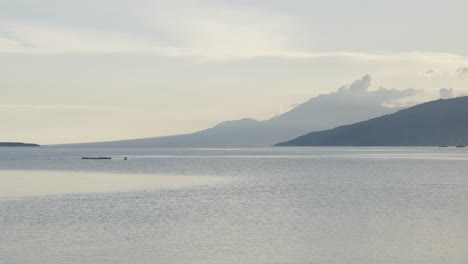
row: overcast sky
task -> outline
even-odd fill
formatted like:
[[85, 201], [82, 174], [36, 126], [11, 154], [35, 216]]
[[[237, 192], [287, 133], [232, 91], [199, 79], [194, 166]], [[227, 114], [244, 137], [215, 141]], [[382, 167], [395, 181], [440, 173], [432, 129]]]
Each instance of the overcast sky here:
[[443, 97], [459, 95], [468, 92], [468, 37], [466, 33], [468, 1], [352, 0], [334, 1], [292, 0], [286, 1], [266, 0], [206, 1], [186, 0], [134, 1], [112, 0], [0, 0], [0, 141], [22, 141], [46, 144], [51, 143], [83, 142], [157, 136], [191, 132], [212, 126], [222, 121], [248, 117], [263, 119], [319, 94], [329, 93], [369, 73], [373, 78], [372, 89], [377, 90], [382, 86], [391, 89], [414, 89], [423, 91], [406, 100], [414, 102], [436, 99], [443, 87]]

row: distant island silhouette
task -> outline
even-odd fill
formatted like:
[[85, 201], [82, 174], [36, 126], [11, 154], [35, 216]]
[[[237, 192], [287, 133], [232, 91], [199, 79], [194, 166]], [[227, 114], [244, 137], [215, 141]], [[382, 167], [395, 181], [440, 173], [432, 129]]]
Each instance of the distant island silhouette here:
[[449, 99], [442, 99], [417, 105], [413, 107], [399, 111], [393, 114], [383, 116], [354, 124], [337, 127], [333, 129], [315, 132], [310, 133], [285, 142], [276, 144], [276, 146], [456, 146], [461, 147], [468, 144], [468, 96]]
[[40, 147], [40, 145], [31, 143], [13, 142], [0, 142], [0, 147]]

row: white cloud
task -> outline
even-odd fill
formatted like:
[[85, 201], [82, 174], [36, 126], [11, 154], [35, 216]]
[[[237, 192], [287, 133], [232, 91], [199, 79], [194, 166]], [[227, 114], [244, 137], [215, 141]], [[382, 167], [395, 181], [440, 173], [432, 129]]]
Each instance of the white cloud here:
[[[197, 1], [139, 1], [128, 6], [127, 17], [133, 23], [140, 23], [138, 28], [145, 28], [139, 32], [129, 30], [121, 31], [117, 28], [86, 27], [63, 23], [35, 23], [35, 21], [17, 20], [0, 20], [0, 53], [59, 54], [79, 54], [83, 53], [96, 54], [121, 53], [126, 54], [142, 54], [162, 56], [186, 56], [209, 60], [234, 60], [270, 57], [293, 59], [335, 59], [359, 61], [374, 63], [399, 63], [416, 62], [429, 65], [443, 65], [443, 70], [454, 70], [468, 63], [467, 57], [452, 53], [408, 51], [404, 52], [388, 52], [329, 51], [316, 49], [313, 45], [313, 36], [317, 33], [303, 19], [275, 11], [245, 6], [233, 6]], [[307, 42], [301, 38], [307, 34]], [[440, 69], [433, 68], [434, 72]], [[113, 26], [118, 26], [121, 21]]]
[[328, 94], [328, 96], [335, 96], [338, 100], [338, 104], [344, 100], [355, 101], [359, 101], [363, 104], [376, 105], [383, 105], [392, 106], [401, 105], [401, 102], [399, 100], [413, 96], [414, 96], [421, 92], [420, 90], [412, 89], [405, 89], [401, 90], [395, 89], [388, 89], [380, 86], [377, 90], [370, 90], [372, 81], [371, 75], [367, 74], [360, 79], [353, 82], [352, 84], [343, 86], [335, 93]]
[[175, 46], [187, 51], [188, 53], [207, 58], [230, 59], [246, 58], [287, 53], [298, 41], [295, 32], [300, 31], [303, 27], [300, 22], [289, 16], [251, 7], [239, 7], [233, 8], [217, 4], [208, 4], [204, 2], [181, 2], [174, 1], [145, 6], [137, 11], [147, 24], [153, 27], [154, 31], [159, 33], [156, 37], [164, 36], [165, 40]]
[[88, 30], [84, 31], [72, 28], [48, 27], [40, 27], [6, 22], [1, 25], [7, 25], [15, 38], [8, 38], [0, 36], [0, 53], [15, 53], [38, 54], [101, 54], [114, 53], [157, 54], [169, 56], [174, 56], [179, 55], [179, 51], [174, 48], [162, 46], [155, 42], [150, 40], [143, 40], [124, 33], [102, 32]]
[[[217, 24], [216, 21], [204, 20], [199, 21], [190, 26], [191, 20], [186, 18], [185, 22], [179, 21], [179, 25], [166, 29], [173, 33], [174, 38], [185, 40], [178, 43], [171, 43], [153, 38], [125, 33], [106, 32], [60, 27], [42, 27], [20, 23], [4, 22], [0, 24], [9, 28], [11, 36], [0, 35], [0, 53], [7, 54], [109, 54], [113, 53], [124, 54], [141, 54], [161, 56], [185, 56], [208, 60], [237, 60], [267, 57], [308, 60], [321, 59], [336, 59], [377, 63], [403, 63], [412, 62], [442, 65], [442, 67], [458, 69], [457, 74], [462, 75], [467, 75], [468, 70], [458, 66], [468, 63], [468, 58], [460, 55], [449, 53], [421, 52], [345, 52], [303, 51], [295, 48], [293, 44], [288, 44], [288, 30], [278, 30], [278, 32], [266, 32], [260, 27], [248, 29], [247, 25], [238, 25], [234, 22], [224, 24]], [[423, 75], [432, 75], [436, 74], [435, 70], [425, 71]], [[271, 23], [273, 28], [280, 28]], [[244, 32], [242, 28], [247, 28]]]
[[363, 79], [357, 80], [350, 85], [349, 88], [350, 92], [354, 93], [358, 93], [367, 92], [372, 80], [371, 76], [368, 74], [366, 74], [366, 75], [361, 78]]
[[[110, 29], [81, 27], [64, 23], [36, 23], [22, 20], [0, 21], [0, 53], [125, 53], [148, 54], [167, 56], [194, 56], [206, 59], [231, 59], [248, 58], [262, 56], [288, 56], [295, 40], [294, 33], [301, 26], [291, 18], [283, 15], [270, 13], [263, 10], [252, 8], [229, 8], [225, 6], [209, 4], [196, 1], [160, 1], [150, 2], [144, 1], [129, 5], [129, 13], [133, 14], [131, 19], [140, 21], [140, 28], [146, 29], [138, 32], [121, 31], [117, 28]], [[2, 31], [8, 31], [15, 36], [15, 40], [3, 37]], [[30, 43], [29, 47], [22, 45], [18, 40]]]

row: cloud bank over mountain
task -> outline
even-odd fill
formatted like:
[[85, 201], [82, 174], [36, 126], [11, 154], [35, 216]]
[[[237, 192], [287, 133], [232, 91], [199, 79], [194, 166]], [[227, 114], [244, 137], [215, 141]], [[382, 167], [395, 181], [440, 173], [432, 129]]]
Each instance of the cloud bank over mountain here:
[[416, 95], [420, 91], [412, 89], [399, 90], [395, 89], [388, 89], [381, 87], [376, 90], [370, 90], [372, 79], [370, 75], [366, 75], [348, 85], [343, 86], [334, 92], [317, 96], [285, 113], [264, 121], [258, 121], [250, 118], [224, 122], [205, 130], [190, 134], [164, 137], [85, 144], [80, 144], [76, 146], [101, 147], [230, 147], [253, 146], [266, 146], [301, 135], [308, 132], [321, 130], [365, 120], [394, 112], [401, 108], [388, 106], [398, 104], [398, 100]]
[[380, 86], [377, 90], [370, 90], [372, 80], [371, 76], [368, 74], [359, 79], [349, 85], [345, 85], [338, 89], [337, 93], [325, 94], [338, 101], [336, 103], [342, 103], [343, 101], [347, 101], [360, 100], [363, 104], [367, 104], [375, 106], [385, 104], [390, 105], [397, 102], [400, 99], [413, 96], [419, 93], [421, 91], [414, 89], [409, 88], [404, 90], [392, 89], [388, 89]]

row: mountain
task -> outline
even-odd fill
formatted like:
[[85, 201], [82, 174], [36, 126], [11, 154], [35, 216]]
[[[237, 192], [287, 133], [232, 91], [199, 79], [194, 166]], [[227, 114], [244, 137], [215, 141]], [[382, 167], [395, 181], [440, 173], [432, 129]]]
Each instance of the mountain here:
[[38, 147], [41, 145], [29, 143], [13, 142], [0, 142], [0, 147]]
[[396, 113], [349, 125], [342, 126], [329, 130], [313, 132], [286, 142], [277, 144], [276, 146], [446, 146], [463, 145], [468, 144], [468, 96], [451, 99], [442, 99], [418, 105], [407, 109], [401, 110]]
[[411, 89], [401, 90], [379, 88], [377, 91], [368, 91], [371, 81], [370, 75], [365, 76], [349, 85], [344, 86], [332, 93], [319, 95], [285, 113], [265, 121], [259, 121], [252, 119], [245, 119], [224, 122], [205, 130], [189, 134], [151, 138], [103, 142], [65, 145], [79, 147], [133, 147], [137, 148], [156, 147], [231, 147], [254, 146], [269, 146], [281, 141], [284, 141], [311, 131], [329, 129], [340, 125], [353, 123], [397, 111], [399, 108], [386, 107], [382, 104], [407, 96], [414, 95], [417, 91]]

